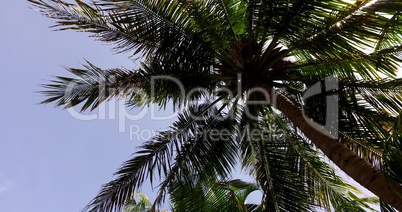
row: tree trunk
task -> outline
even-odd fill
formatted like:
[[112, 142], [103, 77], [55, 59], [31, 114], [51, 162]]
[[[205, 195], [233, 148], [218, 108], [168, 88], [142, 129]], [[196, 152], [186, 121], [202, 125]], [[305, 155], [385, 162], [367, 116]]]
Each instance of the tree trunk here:
[[270, 85], [259, 85], [269, 92], [272, 105], [283, 113], [296, 127], [300, 129], [303, 134], [311, 140], [315, 145], [319, 149], [342, 170], [353, 179], [376, 195], [384, 202], [394, 207], [399, 211], [402, 211], [402, 187], [396, 182], [385, 178], [381, 171], [377, 169], [368, 162], [358, 156], [352, 151], [330, 135], [318, 124], [310, 120], [306, 119], [302, 109], [296, 105], [284, 95], [275, 91]]

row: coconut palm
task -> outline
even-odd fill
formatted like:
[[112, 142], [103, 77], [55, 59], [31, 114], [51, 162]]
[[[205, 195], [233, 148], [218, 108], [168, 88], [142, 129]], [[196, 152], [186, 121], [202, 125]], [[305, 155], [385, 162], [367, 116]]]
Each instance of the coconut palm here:
[[[193, 211], [258, 211], [259, 207], [257, 204], [250, 204], [246, 203], [247, 197], [253, 192], [258, 190], [258, 186], [252, 183], [245, 182], [238, 179], [218, 182], [200, 183], [192, 184], [192, 187], [187, 187], [189, 184], [177, 181], [170, 190], [170, 192], [172, 203], [172, 211], [180, 212]], [[152, 204], [148, 197], [144, 194], [135, 192], [133, 197], [126, 202], [123, 207], [123, 212], [143, 212], [147, 211], [151, 208]], [[167, 212], [167, 210], [157, 210], [161, 212]]]
[[123, 212], [145, 212], [149, 210], [150, 207], [151, 209], [152, 204], [148, 197], [144, 194], [136, 192], [135, 192], [132, 198], [128, 199], [125, 203], [123, 207]]
[[170, 189], [170, 194], [172, 205], [172, 211], [180, 212], [193, 211], [241, 211], [245, 212], [252, 211], [259, 211], [259, 205], [251, 203], [247, 203], [247, 199], [251, 193], [258, 190], [258, 186], [255, 184], [242, 181], [238, 179], [232, 180], [215, 182], [205, 183], [196, 183], [190, 184], [180, 181], [176, 182]]
[[116, 52], [129, 52], [142, 58], [140, 67], [133, 69], [116, 68], [104, 70], [89, 62], [82, 68], [68, 68], [76, 77], [58, 77], [46, 86], [43, 93], [49, 97], [44, 103], [55, 102], [59, 106], [71, 107], [80, 105], [83, 110], [94, 109], [104, 101], [114, 98], [125, 98], [130, 107], [155, 104], [162, 108], [171, 103], [183, 112], [170, 129], [145, 142], [132, 159], [124, 163], [117, 173], [116, 179], [106, 184], [86, 209], [92, 211], [108, 211], [121, 208], [125, 201], [148, 179], [152, 182], [160, 179], [159, 192], [153, 208], [162, 202], [166, 193], [178, 182], [188, 186], [213, 180], [225, 181], [238, 163], [254, 177], [263, 193], [261, 208], [265, 211], [287, 210], [292, 211], [312, 210], [317, 207], [340, 208], [345, 205], [358, 205], [358, 210], [363, 210], [353, 193], [355, 189], [337, 176], [325, 157], [351, 177], [379, 197], [383, 211], [393, 211], [392, 207], [402, 211], [401, 127], [399, 113], [402, 106], [401, 79], [396, 78], [402, 47], [401, 3], [397, 1], [373, 0], [321, 0], [191, 0], [97, 0], [89, 4], [76, 0], [76, 5], [57, 0], [28, 0], [45, 15], [58, 20], [56, 26], [61, 30], [76, 30], [90, 33], [100, 41], [114, 43]]

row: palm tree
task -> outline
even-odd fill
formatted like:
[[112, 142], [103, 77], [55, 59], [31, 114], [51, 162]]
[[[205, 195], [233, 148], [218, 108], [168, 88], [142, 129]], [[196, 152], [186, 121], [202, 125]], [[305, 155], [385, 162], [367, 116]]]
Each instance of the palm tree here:
[[[72, 107], [81, 104], [82, 110], [95, 109], [101, 102], [115, 98], [126, 98], [129, 106], [155, 104], [162, 108], [171, 103], [176, 107], [187, 106], [170, 129], [143, 144], [132, 159], [124, 163], [117, 173], [116, 179], [106, 184], [86, 209], [93, 211], [108, 211], [120, 208], [143, 183], [148, 176], [150, 182], [160, 179], [159, 193], [153, 207], [161, 203], [165, 195], [178, 181], [189, 186], [195, 182], [208, 182], [212, 179], [226, 180], [237, 163], [253, 175], [264, 194], [261, 205], [263, 211], [294, 210], [310, 210], [315, 207], [333, 208], [356, 201], [351, 186], [341, 180], [326, 161], [325, 156], [352, 178], [378, 196], [383, 210], [392, 211], [392, 207], [402, 212], [402, 170], [401, 119], [399, 115], [402, 106], [401, 79], [396, 78], [402, 47], [401, 3], [397, 1], [373, 0], [321, 0], [191, 0], [98, 0], [89, 5], [78, 0], [73, 5], [59, 0], [28, 0], [45, 15], [58, 20], [57, 25], [61, 30], [69, 29], [91, 33], [101, 41], [114, 43], [118, 52], [131, 52], [142, 55], [141, 67], [134, 70], [120, 68], [104, 70], [89, 62], [82, 69], [68, 68], [77, 78], [58, 77], [46, 86], [43, 93], [50, 97], [42, 103], [56, 102], [58, 106]], [[216, 132], [227, 133], [222, 138], [214, 139]], [[305, 95], [311, 85], [315, 95]], [[182, 95], [184, 91], [192, 91], [190, 95]], [[196, 100], [203, 100], [204, 104], [195, 104]], [[191, 173], [185, 167], [192, 167]]]
[[252, 192], [259, 190], [256, 184], [244, 182], [238, 179], [233, 180], [205, 183], [193, 182], [191, 185], [180, 180], [173, 185], [169, 191], [172, 203], [172, 211], [180, 212], [193, 211], [214, 211], [218, 212], [231, 211], [247, 212], [260, 211], [259, 205], [250, 203], [247, 203], [247, 199]]
[[[196, 183], [187, 188], [190, 184], [180, 182], [176, 182], [169, 192], [171, 196], [172, 206], [171, 211], [179, 212], [196, 211], [212, 211], [216, 212], [221, 211], [257, 212], [262, 210], [259, 205], [251, 203], [247, 203], [247, 199], [252, 192], [260, 190], [256, 184], [241, 181], [243, 180], [235, 179], [233, 180], [205, 183]], [[128, 200], [124, 205], [123, 212], [140, 212], [147, 211], [151, 208], [152, 204], [146, 195], [141, 193], [135, 192], [134, 197]], [[354, 196], [353, 200], [344, 203], [335, 207], [333, 211], [359, 211], [362, 206], [373, 211], [375, 211], [366, 203], [376, 204], [379, 200], [373, 197], [365, 198], [358, 198]], [[163, 212], [167, 212], [167, 210], [163, 210]]]
[[152, 206], [152, 204], [148, 197], [144, 194], [136, 192], [134, 193], [134, 197], [131, 198], [126, 201], [123, 208], [123, 212], [145, 212], [149, 210]]
[[[242, 181], [238, 179], [218, 182], [200, 183], [192, 184], [192, 187], [187, 187], [189, 184], [177, 181], [169, 192], [171, 196], [172, 204], [172, 211], [180, 212], [193, 211], [258, 211], [259, 206], [255, 204], [250, 204], [246, 203], [247, 197], [253, 192], [258, 190], [258, 186], [255, 184]], [[152, 203], [146, 195], [141, 193], [135, 192], [133, 197], [126, 202], [123, 207], [123, 212], [143, 212], [148, 211], [152, 207]], [[163, 212], [167, 212], [167, 210], [157, 210]], [[348, 208], [348, 205], [343, 206]]]

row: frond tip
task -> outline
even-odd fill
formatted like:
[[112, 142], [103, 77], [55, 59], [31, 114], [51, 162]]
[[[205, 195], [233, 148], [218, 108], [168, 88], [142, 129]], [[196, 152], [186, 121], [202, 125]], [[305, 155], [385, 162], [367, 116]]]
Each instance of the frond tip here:
[[63, 106], [67, 108], [82, 104], [81, 111], [89, 109], [93, 110], [100, 105], [103, 101], [112, 99], [114, 97], [131, 99], [131, 101], [139, 103], [147, 101], [148, 95], [142, 87], [147, 81], [141, 74], [139, 71], [134, 71], [122, 69], [113, 69], [103, 70], [88, 62], [83, 69], [67, 68], [68, 71], [76, 76], [75, 78], [57, 76], [56, 80], [52, 80], [50, 85], [49, 83], [42, 86], [48, 90], [40, 91], [40, 92], [49, 98], [40, 103], [45, 103], [56, 102], [56, 106]]

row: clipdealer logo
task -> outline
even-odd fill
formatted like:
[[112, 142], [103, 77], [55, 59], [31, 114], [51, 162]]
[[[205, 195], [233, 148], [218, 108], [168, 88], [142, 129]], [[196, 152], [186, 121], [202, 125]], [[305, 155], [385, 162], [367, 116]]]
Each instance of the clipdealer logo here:
[[[97, 113], [84, 114], [75, 110], [77, 109], [73, 107], [66, 108], [70, 115], [77, 119], [86, 121], [100, 119], [118, 119], [118, 128], [119, 132], [125, 133], [128, 127], [130, 134], [130, 141], [135, 137], [141, 139], [157, 133], [155, 130], [140, 130], [139, 125], [130, 125], [127, 127], [127, 121], [136, 121], [144, 119], [149, 114], [149, 119], [157, 121], [175, 119], [182, 108], [169, 114], [164, 113], [163, 115], [158, 114], [159, 108], [156, 104], [152, 104], [143, 107], [141, 110], [135, 110], [139, 113], [134, 114], [127, 106], [125, 99], [119, 99], [116, 101], [106, 101], [97, 108]], [[326, 96], [326, 106], [325, 125], [320, 125], [312, 121], [308, 116], [304, 114], [304, 118], [308, 124], [337, 139], [339, 126], [338, 119], [339, 106], [338, 101], [338, 94], [332, 92], [332, 94]], [[130, 88], [130, 92], [142, 99], [152, 98], [155, 94], [157, 80], [166, 80], [177, 85], [182, 99], [192, 99], [190, 97], [195, 94], [205, 92], [209, 92], [200, 87], [186, 91], [180, 80], [171, 76], [163, 75], [151, 77], [151, 91], [150, 96], [142, 88]], [[330, 76], [306, 89], [303, 96], [304, 103], [310, 98], [323, 93], [333, 91], [339, 89], [337, 77]], [[107, 91], [106, 81], [109, 80], [104, 77], [99, 77], [97, 82], [99, 86], [99, 98], [106, 98], [106, 93], [117, 92], [113, 90]], [[79, 89], [78, 80], [70, 83], [66, 88], [64, 96], [65, 99], [71, 98], [74, 89]], [[265, 104], [270, 103], [269, 98], [270, 94], [262, 88], [256, 88], [249, 91], [249, 95], [252, 92], [259, 92], [265, 94], [267, 101], [253, 101], [252, 104]], [[227, 92], [229, 97], [234, 97], [233, 90], [222, 88], [218, 92]], [[238, 75], [238, 89], [234, 92], [241, 93], [241, 75]], [[215, 117], [220, 120], [223, 117]], [[190, 103], [196, 104], [200, 101]], [[216, 134], [221, 136], [222, 132]], [[272, 103], [275, 104], [274, 98]], [[246, 112], [250, 117], [251, 115]]]

